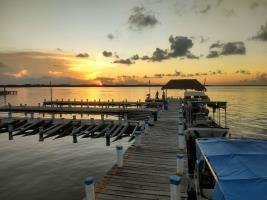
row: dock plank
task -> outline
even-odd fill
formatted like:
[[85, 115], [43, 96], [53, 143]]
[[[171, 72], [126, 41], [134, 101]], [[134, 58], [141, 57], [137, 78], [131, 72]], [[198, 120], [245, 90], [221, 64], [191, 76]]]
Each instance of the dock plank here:
[[[97, 199], [104, 200], [124, 199], [129, 200], [135, 199], [154, 200], [165, 200], [170, 199], [169, 177], [176, 174], [176, 153], [182, 153], [186, 154], [186, 151], [177, 149], [178, 143], [177, 129], [178, 127], [177, 117], [178, 115], [176, 103], [171, 103], [169, 106], [169, 110], [161, 113], [159, 120], [153, 127], [149, 127], [148, 133], [142, 136], [142, 146], [140, 147], [131, 146], [124, 154], [124, 167], [118, 168], [115, 164], [113, 167], [106, 175], [103, 183], [99, 185], [96, 191], [96, 195]], [[187, 177], [183, 173], [181, 190], [182, 199], [187, 199], [186, 188], [187, 190]], [[185, 172], [187, 167], [186, 163], [186, 159], [184, 159], [185, 167]]]

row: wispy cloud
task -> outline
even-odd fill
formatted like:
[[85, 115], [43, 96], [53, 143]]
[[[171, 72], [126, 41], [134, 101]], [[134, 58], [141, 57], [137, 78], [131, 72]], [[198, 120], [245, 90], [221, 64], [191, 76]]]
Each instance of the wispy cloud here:
[[267, 41], [267, 23], [266, 21], [265, 25], [262, 25], [259, 30], [257, 34], [251, 38], [251, 39], [263, 41]]
[[150, 11], [148, 11], [143, 7], [134, 7], [132, 10], [132, 14], [128, 17], [129, 28], [133, 30], [141, 30], [145, 28], [151, 28], [158, 24], [159, 22], [155, 15], [155, 14]]
[[234, 42], [220, 43], [222, 42], [218, 41], [217, 42], [210, 45], [210, 51], [208, 55], [205, 57], [210, 58], [214, 58], [218, 57], [222, 55], [224, 56], [235, 55], [245, 55], [246, 53], [246, 48], [244, 42], [240, 41]]
[[89, 57], [89, 54], [88, 53], [80, 53], [75, 56], [81, 58], [85, 58]]

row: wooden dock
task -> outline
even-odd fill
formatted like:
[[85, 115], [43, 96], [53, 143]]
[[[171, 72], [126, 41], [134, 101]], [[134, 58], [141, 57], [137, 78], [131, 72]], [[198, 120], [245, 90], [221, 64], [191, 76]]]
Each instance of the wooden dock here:
[[[169, 110], [165, 111], [161, 114], [160, 119], [153, 127], [149, 127], [148, 133], [142, 137], [142, 143], [141, 147], [130, 146], [124, 155], [124, 166], [120, 169], [115, 164], [112, 168], [106, 175], [104, 179], [96, 190], [96, 199], [105, 200], [118, 200], [116, 199], [133, 200], [139, 199], [142, 200], [170, 200], [170, 194], [169, 177], [176, 174], [176, 154], [181, 153], [186, 154], [184, 150], [180, 150], [177, 148], [178, 144], [178, 119], [177, 102], [171, 102], [169, 105]], [[187, 160], [185, 154], [184, 163], [184, 174], [182, 175], [181, 192], [182, 199], [187, 199], [187, 178], [186, 174], [187, 170]]]
[[59, 107], [65, 106], [70, 107], [75, 106], [94, 107], [120, 107], [126, 108], [129, 107], [140, 107], [147, 108], [145, 107], [154, 108], [162, 107], [162, 102], [144, 102], [138, 101], [134, 102], [122, 101], [113, 101], [115, 100], [107, 101], [100, 101], [100, 99], [97, 101], [88, 101], [88, 99], [84, 100], [78, 100], [80, 101], [74, 100], [69, 100], [71, 99], [65, 100], [64, 99], [58, 100], [59, 99], [52, 101], [46, 101], [46, 99], [43, 103], [43, 105], [48, 106], [61, 106]]
[[17, 95], [17, 91], [12, 91], [2, 90], [4, 91], [0, 91], [0, 96], [2, 95], [6, 96], [4, 95]]
[[19, 113], [47, 113], [56, 114], [54, 113], [63, 114], [97, 114], [119, 116], [123, 116], [127, 115], [128, 118], [135, 118], [144, 120], [147, 116], [153, 116], [155, 121], [157, 121], [157, 115], [158, 109], [152, 108], [102, 108], [96, 107], [98, 108], [86, 107], [56, 107], [34, 106], [27, 106], [19, 105], [21, 106], [16, 106], [6, 105], [8, 106], [4, 106], [0, 107], [0, 112]]

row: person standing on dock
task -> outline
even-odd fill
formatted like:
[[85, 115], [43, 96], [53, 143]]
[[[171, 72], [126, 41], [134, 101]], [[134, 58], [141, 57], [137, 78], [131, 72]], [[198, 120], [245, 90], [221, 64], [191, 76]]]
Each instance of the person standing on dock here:
[[166, 100], [165, 99], [165, 93], [163, 89], [162, 97], [162, 101]]
[[159, 92], [157, 91], [155, 95], [155, 100], [159, 100]]

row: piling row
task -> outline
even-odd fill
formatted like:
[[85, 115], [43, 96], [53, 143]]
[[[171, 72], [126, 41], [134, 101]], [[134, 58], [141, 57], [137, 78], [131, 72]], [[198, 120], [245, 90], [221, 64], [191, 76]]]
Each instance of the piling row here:
[[24, 136], [39, 135], [39, 141], [41, 142], [48, 138], [58, 139], [64, 137], [71, 136], [73, 139], [73, 143], [77, 143], [79, 138], [93, 138], [106, 137], [106, 145], [109, 146], [111, 141], [112, 142], [116, 141], [125, 137], [135, 138], [135, 132], [141, 130], [144, 125], [142, 127], [142, 123], [135, 121], [129, 121], [125, 118], [122, 120], [117, 121], [111, 120], [96, 120], [92, 118], [89, 120], [77, 120], [75, 116], [73, 116], [73, 119], [42, 119], [40, 118], [36, 119], [14, 118], [6, 118], [1, 120], [0, 125], [0, 134], [8, 133], [9, 140], [13, 140], [15, 136]]

